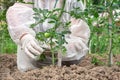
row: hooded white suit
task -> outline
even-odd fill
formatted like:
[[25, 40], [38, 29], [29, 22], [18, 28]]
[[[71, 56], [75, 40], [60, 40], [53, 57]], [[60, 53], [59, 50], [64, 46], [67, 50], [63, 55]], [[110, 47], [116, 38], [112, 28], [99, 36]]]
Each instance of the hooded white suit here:
[[[16, 43], [18, 48], [17, 53], [17, 65], [19, 70], [21, 71], [25, 71], [36, 68], [35, 64], [34, 66], [35, 59], [34, 61], [33, 54], [32, 56], [29, 52], [28, 54], [26, 54], [27, 50], [24, 46], [29, 45], [27, 44], [33, 41], [34, 41], [33, 43], [34, 45], [36, 41], [35, 38], [35, 33], [40, 31], [44, 31], [48, 29], [50, 27], [49, 23], [44, 23], [36, 26], [34, 29], [30, 28], [30, 25], [36, 21], [33, 18], [33, 16], [34, 12], [32, 8], [34, 7], [38, 8], [51, 10], [54, 8], [55, 2], [57, 0], [34, 0], [34, 5], [20, 3], [16, 3], [8, 9], [7, 14], [8, 29], [12, 39]], [[78, 60], [85, 56], [88, 50], [87, 44], [89, 39], [90, 33], [89, 27], [84, 21], [80, 19], [76, 19], [72, 18], [69, 14], [65, 13], [64, 13], [61, 19], [65, 22], [71, 20], [71, 26], [70, 28], [71, 34], [66, 37], [67, 42], [69, 43], [65, 45], [65, 46], [67, 50], [66, 55], [62, 57], [62, 60], [65, 61]], [[68, 11], [72, 10], [74, 6], [75, 7], [80, 7], [83, 11], [85, 8], [80, 0], [78, 3], [77, 0], [66, 0], [65, 10]], [[56, 7], [57, 8], [61, 7], [62, 1], [63, 0], [58, 0]], [[39, 50], [35, 52], [38, 53], [42, 53], [43, 51], [42, 47], [41, 49], [40, 47]], [[30, 55], [33, 57], [29, 57]], [[26, 1], [28, 0], [24, 0]], [[29, 56], [27, 55], [29, 54]]]

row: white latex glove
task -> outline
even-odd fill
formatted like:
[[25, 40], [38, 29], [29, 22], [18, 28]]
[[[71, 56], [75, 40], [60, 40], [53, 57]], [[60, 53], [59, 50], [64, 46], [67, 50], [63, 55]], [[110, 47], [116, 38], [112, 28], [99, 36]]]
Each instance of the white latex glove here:
[[40, 47], [38, 42], [37, 41], [32, 35], [28, 34], [24, 36], [21, 40], [22, 47], [26, 54], [31, 58], [36, 60], [37, 56], [41, 55], [43, 51], [44, 50]]
[[72, 53], [77, 53], [82, 50], [88, 50], [87, 46], [83, 43], [82, 39], [77, 38], [79, 39], [75, 38], [77, 39], [73, 38], [74, 39], [67, 39], [65, 40], [69, 43], [67, 45], [66, 43], [67, 50], [68, 48], [68, 53], [70, 53], [72, 54], [68, 56], [73, 56], [74, 54]]

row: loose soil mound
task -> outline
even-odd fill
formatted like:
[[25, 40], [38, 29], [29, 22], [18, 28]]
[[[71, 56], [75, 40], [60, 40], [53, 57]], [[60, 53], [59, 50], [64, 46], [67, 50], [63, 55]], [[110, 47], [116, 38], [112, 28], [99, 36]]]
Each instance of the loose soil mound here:
[[[40, 69], [36, 69], [23, 73], [19, 71], [18, 70], [16, 66], [16, 56], [15, 54], [9, 55], [11, 54], [3, 54], [5, 55], [0, 55], [0, 80], [120, 80], [120, 67], [115, 65], [111, 67], [107, 67], [106, 64], [107, 63], [104, 63], [104, 66], [100, 64], [95, 64], [97, 65], [92, 64], [91, 62], [93, 55], [92, 56], [90, 55], [86, 56], [84, 60], [82, 60], [82, 62], [80, 64], [76, 65], [71, 65], [70, 67], [62, 66], [64, 67], [51, 66], [53, 65], [49, 66], [46, 66]], [[107, 58], [106, 57], [96, 56], [100, 61], [104, 62], [107, 62]], [[116, 55], [118, 56], [114, 56], [114, 61], [120, 61], [120, 55]]]

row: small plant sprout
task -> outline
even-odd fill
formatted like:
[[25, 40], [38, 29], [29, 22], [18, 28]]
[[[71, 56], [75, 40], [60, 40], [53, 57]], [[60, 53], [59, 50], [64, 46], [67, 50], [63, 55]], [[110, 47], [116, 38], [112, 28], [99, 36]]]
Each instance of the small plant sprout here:
[[120, 66], [120, 61], [117, 61], [115, 64], [118, 66]]
[[91, 60], [91, 63], [95, 65], [103, 65], [106, 64], [97, 58], [93, 56]]

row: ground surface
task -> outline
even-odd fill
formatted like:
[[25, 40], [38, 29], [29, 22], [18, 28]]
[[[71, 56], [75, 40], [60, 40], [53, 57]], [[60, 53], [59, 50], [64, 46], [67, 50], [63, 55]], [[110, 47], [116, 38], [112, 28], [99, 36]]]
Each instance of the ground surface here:
[[[91, 63], [93, 55], [92, 56], [90, 55], [86, 56], [84, 60], [82, 60], [81, 64], [76, 65], [72, 65], [69, 67], [64, 67], [66, 66], [59, 68], [61, 67], [51, 66], [45, 66], [45, 67], [41, 69], [36, 69], [31, 71], [25, 72], [27, 73], [22, 73], [17, 70], [16, 63], [16, 55], [9, 55], [3, 54], [5, 55], [0, 55], [0, 80], [120, 80], [120, 67], [115, 65], [111, 67], [107, 67], [105, 62], [107, 62], [107, 58], [105, 57], [98, 56], [99, 60], [103, 62], [100, 64], [101, 63], [96, 63], [96, 65], [95, 65]], [[114, 56], [114, 61], [117, 62], [115, 61], [120, 61], [120, 55], [116, 55], [118, 56]], [[101, 66], [102, 63], [104, 63], [104, 67], [103, 65]]]

